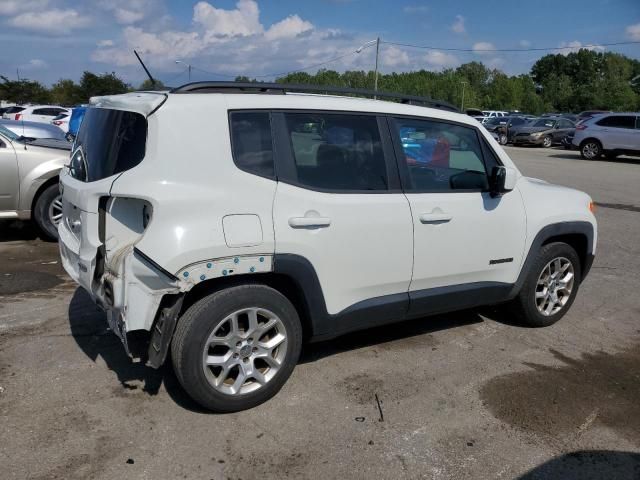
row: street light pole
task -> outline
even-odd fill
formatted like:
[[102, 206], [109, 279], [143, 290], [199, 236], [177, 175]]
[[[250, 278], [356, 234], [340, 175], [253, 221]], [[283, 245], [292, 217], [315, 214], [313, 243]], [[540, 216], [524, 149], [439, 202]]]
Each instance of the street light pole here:
[[178, 64], [186, 64], [188, 69], [188, 81], [191, 82], [191, 72], [192, 68], [191, 64], [187, 63], [184, 62], [180, 60], [176, 60], [175, 63]]
[[[378, 67], [379, 53], [380, 39], [381, 38], [377, 37], [376, 42], [376, 49], [375, 70], [374, 91], [377, 92], [378, 88]], [[374, 94], [374, 99], [376, 99], [376, 97]]]

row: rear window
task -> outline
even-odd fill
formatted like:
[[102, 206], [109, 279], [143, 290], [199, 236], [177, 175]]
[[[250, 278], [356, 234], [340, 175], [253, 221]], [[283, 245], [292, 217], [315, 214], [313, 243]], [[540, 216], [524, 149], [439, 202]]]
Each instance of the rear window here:
[[635, 116], [625, 116], [619, 115], [617, 116], [611, 116], [605, 117], [600, 120], [596, 122], [597, 125], [602, 126], [618, 128], [624, 128], [631, 129], [635, 128]]
[[74, 144], [74, 152], [71, 163], [71, 173], [75, 178], [89, 182], [99, 180], [130, 169], [139, 164], [144, 159], [147, 134], [147, 122], [145, 117], [139, 114], [125, 111], [99, 108], [89, 108], [86, 112]]

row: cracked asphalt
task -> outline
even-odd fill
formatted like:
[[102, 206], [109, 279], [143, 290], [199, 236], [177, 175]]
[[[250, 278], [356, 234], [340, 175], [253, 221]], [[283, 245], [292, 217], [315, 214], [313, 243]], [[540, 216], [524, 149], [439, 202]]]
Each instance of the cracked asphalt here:
[[270, 402], [246, 412], [224, 415], [204, 413], [182, 392], [169, 365], [158, 372], [128, 360], [116, 337], [107, 330], [104, 315], [67, 279], [59, 263], [56, 244], [42, 242], [28, 223], [0, 221], [0, 479], [254, 479], [263, 478], [604, 479], [640, 479], [640, 164], [640, 159], [588, 162], [562, 149], [506, 148], [524, 174], [587, 191], [598, 204], [599, 242], [595, 264], [570, 312], [557, 325], [542, 329], [526, 329], [494, 308], [467, 311], [378, 328], [306, 347], [301, 361], [283, 390]]

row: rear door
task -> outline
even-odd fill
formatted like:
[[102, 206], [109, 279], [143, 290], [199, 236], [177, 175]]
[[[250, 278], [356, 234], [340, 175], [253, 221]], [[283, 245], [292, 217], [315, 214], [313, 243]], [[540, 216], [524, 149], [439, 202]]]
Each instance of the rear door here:
[[[488, 191], [488, 171], [499, 162], [475, 128], [460, 124], [421, 118], [397, 117], [391, 120], [391, 128], [403, 186], [411, 207], [414, 236], [414, 263], [410, 291], [410, 315], [417, 315], [434, 309], [433, 294], [476, 291], [489, 303], [505, 293], [516, 279], [523, 252], [525, 237], [525, 212], [521, 197], [516, 191], [493, 199]], [[478, 298], [471, 295], [456, 296], [456, 308], [463, 308]]]
[[274, 205], [274, 224], [276, 244], [276, 265], [278, 255], [294, 255], [309, 262], [317, 274], [328, 314], [337, 314], [364, 301], [375, 301], [385, 305], [394, 302], [390, 313], [400, 319], [405, 315], [408, 302], [407, 292], [411, 276], [413, 249], [412, 223], [408, 201], [401, 191], [385, 120], [370, 114], [315, 111], [287, 111], [275, 113], [278, 184]]
[[603, 146], [606, 150], [628, 150], [633, 149], [635, 134], [635, 129], [636, 117], [629, 115], [610, 115], [596, 122], [597, 125], [601, 127], [601, 131], [604, 132], [602, 136]]

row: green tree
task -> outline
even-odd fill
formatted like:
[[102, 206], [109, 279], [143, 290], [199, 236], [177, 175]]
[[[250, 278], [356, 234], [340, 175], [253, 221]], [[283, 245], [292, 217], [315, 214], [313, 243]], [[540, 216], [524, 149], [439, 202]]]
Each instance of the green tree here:
[[50, 92], [43, 85], [36, 81], [32, 81], [27, 79], [23, 79], [16, 81], [10, 80], [4, 76], [0, 76], [1, 83], [0, 84], [0, 99], [15, 103], [48, 103], [50, 100]]
[[86, 99], [95, 96], [111, 95], [125, 93], [130, 91], [130, 86], [116, 76], [114, 72], [110, 73], [98, 74], [99, 75], [86, 71], [82, 75], [80, 82], [80, 89], [84, 98]]
[[149, 79], [145, 79], [140, 85], [138, 89], [139, 90], [151, 90], [149, 91], [157, 90], [161, 90], [166, 88], [163, 82], [157, 79], [156, 78], [153, 82]]
[[80, 86], [70, 79], [61, 79], [51, 86], [50, 93], [52, 102], [59, 105], [70, 106], [77, 105], [85, 102], [88, 100], [84, 97]]

